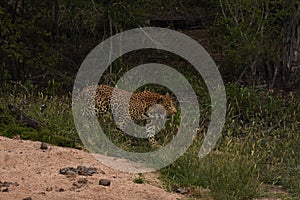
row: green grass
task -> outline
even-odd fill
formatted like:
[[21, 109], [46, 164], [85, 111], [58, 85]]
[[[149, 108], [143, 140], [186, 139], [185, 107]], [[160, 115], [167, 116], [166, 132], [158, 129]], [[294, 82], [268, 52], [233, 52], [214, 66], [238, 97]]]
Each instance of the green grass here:
[[227, 86], [228, 106], [228, 111], [225, 126], [223, 132], [223, 136], [219, 141], [217, 146], [208, 156], [203, 159], [198, 159], [197, 154], [201, 145], [201, 138], [193, 145], [186, 154], [170, 166], [161, 170], [162, 177], [168, 187], [175, 184], [181, 187], [201, 187], [210, 189], [215, 199], [250, 199], [263, 196], [260, 189], [265, 185], [281, 186], [284, 191], [288, 193], [286, 198], [291, 199], [300, 199], [300, 194], [299, 190], [300, 182], [300, 146], [299, 123], [299, 116], [296, 110], [300, 110], [299, 97], [292, 95], [275, 94], [268, 92], [252, 88], [238, 87], [231, 85]]
[[[284, 199], [300, 199], [300, 139], [299, 124], [300, 96], [294, 93], [275, 93], [248, 87], [240, 87], [229, 84], [226, 88], [228, 103], [227, 117], [222, 136], [219, 140], [214, 150], [206, 157], [199, 160], [197, 156], [202, 143], [203, 137], [208, 125], [210, 112], [210, 101], [206, 91], [197, 88], [196, 92], [199, 98], [201, 112], [200, 131], [195, 141], [185, 154], [172, 164], [160, 170], [162, 180], [167, 188], [171, 190], [174, 185], [178, 187], [190, 188], [192, 198], [204, 198], [201, 194], [202, 189], [215, 199], [248, 199], [264, 197], [276, 197]], [[28, 139], [48, 142], [56, 145], [81, 148], [82, 145], [75, 129], [72, 116], [70, 94], [63, 96], [48, 96], [43, 93], [27, 92], [15, 87], [1, 91], [0, 102], [0, 134], [9, 137], [19, 136], [23, 139]], [[99, 119], [107, 135], [116, 145], [129, 151], [142, 152], [156, 150], [149, 145], [148, 140], [136, 139], [122, 133], [109, 118]], [[8, 111], [7, 104], [11, 104], [20, 109], [29, 116], [40, 122], [40, 128], [36, 130], [21, 123]], [[162, 145], [167, 144], [176, 132], [179, 124], [179, 117], [175, 116], [173, 123], [156, 136], [157, 141]], [[270, 188], [281, 188], [284, 194], [273, 194]], [[145, 183], [141, 175], [132, 181], [138, 183]], [[42, 113], [40, 109], [43, 104], [48, 105]]]
[[[59, 97], [55, 97], [44, 95], [42, 92], [35, 95], [16, 90], [13, 87], [10, 92], [2, 93], [0, 100], [0, 122], [0, 134], [4, 136], [11, 137], [18, 135], [23, 139], [39, 140], [61, 146], [74, 147], [80, 147], [80, 140], [78, 136], [74, 125], [72, 116], [70, 95]], [[12, 114], [8, 108], [8, 105], [12, 105], [23, 112], [31, 118], [39, 122], [39, 128], [35, 129], [27, 126], [19, 120]], [[40, 109], [44, 103], [46, 107], [42, 113]]]
[[143, 184], [147, 182], [147, 181], [143, 175], [142, 174], [138, 174], [138, 177], [134, 178], [133, 181], [134, 183], [139, 184]]

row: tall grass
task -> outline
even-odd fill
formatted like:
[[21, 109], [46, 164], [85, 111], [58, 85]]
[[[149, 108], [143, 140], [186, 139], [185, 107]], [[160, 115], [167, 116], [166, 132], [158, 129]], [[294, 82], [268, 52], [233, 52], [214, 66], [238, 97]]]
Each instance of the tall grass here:
[[215, 199], [250, 199], [264, 195], [260, 191], [264, 185], [282, 186], [284, 191], [288, 193], [290, 198], [300, 199], [300, 194], [299, 190], [300, 184], [300, 158], [299, 115], [296, 110], [300, 110], [299, 97], [295, 94], [274, 93], [269, 91], [263, 91], [255, 88], [243, 87], [238, 87], [234, 85], [227, 86], [228, 110], [225, 126], [223, 130], [223, 135], [214, 150], [206, 157], [200, 160], [197, 156], [197, 151], [200, 150], [203, 133], [199, 133], [199, 138], [186, 154], [171, 165], [161, 170], [162, 178], [169, 187], [174, 184], [183, 187], [193, 187], [197, 186], [210, 189]]
[[[8, 86], [5, 91], [1, 91], [0, 102], [0, 134], [9, 137], [13, 137], [17, 135], [24, 139], [38, 140], [62, 146], [75, 147], [80, 147], [80, 140], [77, 134], [73, 121], [71, 109], [71, 101], [70, 94], [58, 97], [56, 96], [48, 96], [41, 92], [37, 93], [33, 93], [30, 89], [25, 91], [15, 86]], [[31, 118], [39, 122], [39, 128], [37, 129], [32, 128], [23, 123], [9, 110], [9, 104], [20, 110]]]
[[[161, 177], [167, 188], [171, 189], [174, 185], [178, 187], [201, 188], [207, 188], [215, 199], [250, 199], [264, 196], [273, 197], [271, 191], [261, 192], [267, 184], [275, 187], [280, 186], [289, 199], [300, 199], [300, 139], [299, 124], [300, 96], [295, 93], [272, 92], [255, 88], [227, 85], [226, 89], [228, 101], [226, 122], [222, 134], [214, 150], [206, 157], [200, 160], [197, 156], [209, 121], [210, 109], [210, 100], [207, 92], [195, 87], [199, 100], [202, 117], [200, 123], [199, 133], [193, 144], [184, 155], [172, 164], [161, 170]], [[24, 139], [39, 140], [62, 146], [81, 147], [81, 143], [73, 123], [71, 108], [71, 95], [67, 94], [63, 96], [50, 96], [40, 92], [26, 91], [15, 86], [1, 91], [0, 102], [0, 134], [9, 137], [19, 136]], [[100, 123], [108, 136], [115, 144], [127, 150], [138, 152], [156, 150], [148, 144], [148, 140], [137, 139], [122, 133], [112, 121], [111, 116], [100, 119]], [[173, 123], [169, 124], [155, 137], [160, 145], [164, 145], [170, 141], [180, 125], [178, 116], [174, 116]], [[33, 129], [21, 123], [8, 109], [7, 104], [13, 105], [40, 123], [40, 129]], [[45, 109], [41, 112], [42, 105], [46, 105]], [[200, 194], [193, 193], [196, 199]]]

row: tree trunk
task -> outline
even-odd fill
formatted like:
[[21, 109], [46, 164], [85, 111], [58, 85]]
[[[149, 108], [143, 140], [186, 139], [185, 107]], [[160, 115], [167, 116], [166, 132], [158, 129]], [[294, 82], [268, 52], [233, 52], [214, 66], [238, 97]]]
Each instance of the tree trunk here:
[[54, 28], [55, 34], [56, 48], [58, 52], [59, 50], [59, 0], [55, 0], [54, 3]]
[[283, 69], [284, 69], [282, 73], [283, 77], [282, 77], [284, 82], [287, 86], [291, 86], [296, 84], [299, 80], [300, 66], [300, 15], [300, 4], [295, 3], [295, 1], [291, 0], [287, 0], [287, 5], [291, 8], [293, 9], [294, 13], [290, 18], [286, 20], [285, 26], [283, 27], [282, 32], [284, 37], [283, 52]]

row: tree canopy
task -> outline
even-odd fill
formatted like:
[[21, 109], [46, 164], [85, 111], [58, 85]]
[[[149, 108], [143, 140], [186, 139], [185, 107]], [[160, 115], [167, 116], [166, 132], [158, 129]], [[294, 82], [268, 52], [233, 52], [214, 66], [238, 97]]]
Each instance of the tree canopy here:
[[[2, 0], [0, 4], [0, 28], [1, 32], [0, 41], [1, 48], [0, 84], [12, 81], [20, 81], [24, 83], [46, 86], [56, 84], [70, 88], [75, 74], [84, 58], [91, 49], [104, 39], [118, 32], [138, 27], [153, 26], [163, 26], [175, 29], [191, 29], [204, 28], [209, 30], [210, 42], [211, 47], [223, 54], [225, 58], [222, 63], [218, 63], [225, 78], [230, 82], [235, 81], [250, 84], [266, 84], [271, 87], [282, 85], [290, 87], [299, 83], [299, 31], [300, 7], [298, 1], [288, 0], [271, 1], [267, 0], [260, 1], [252, 0], [243, 1], [213, 0], [208, 1], [190, 0], [115, 0], [111, 1], [101, 0], [45, 0], [41, 1], [27, 0]], [[178, 21], [185, 22], [183, 26], [174, 24]], [[155, 25], [155, 20], [161, 21]]]

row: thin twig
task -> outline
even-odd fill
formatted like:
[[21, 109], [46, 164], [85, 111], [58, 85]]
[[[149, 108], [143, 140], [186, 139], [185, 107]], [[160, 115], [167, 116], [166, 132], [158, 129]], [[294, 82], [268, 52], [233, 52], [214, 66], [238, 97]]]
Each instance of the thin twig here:
[[28, 89], [20, 82], [22, 81], [15, 82], [17, 81], [11, 81], [13, 80], [9, 81], [13, 84], [19, 85], [19, 86], [25, 90], [28, 95], [29, 95]]
[[100, 15], [102, 15], [101, 12], [100, 13], [96, 6], [96, 4], [94, 0], [91, 0], [92, 3], [94, 7], [94, 10]]

